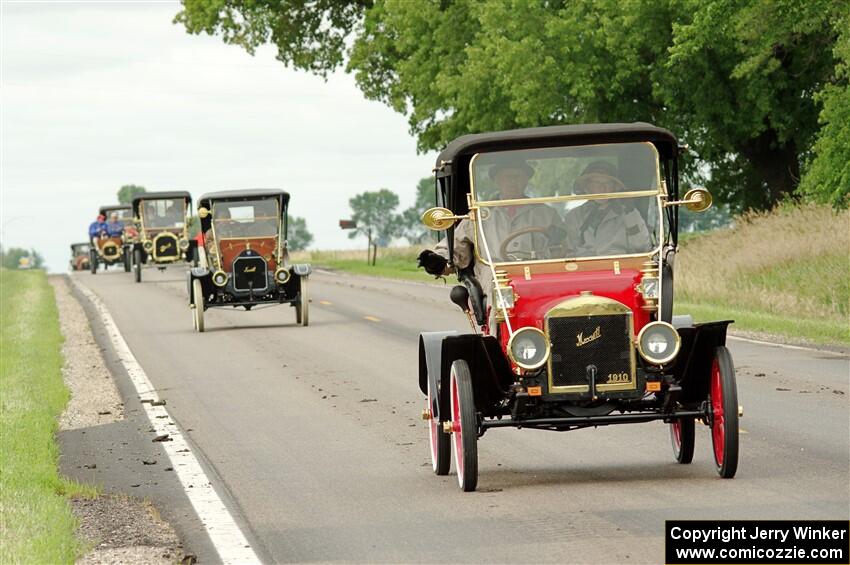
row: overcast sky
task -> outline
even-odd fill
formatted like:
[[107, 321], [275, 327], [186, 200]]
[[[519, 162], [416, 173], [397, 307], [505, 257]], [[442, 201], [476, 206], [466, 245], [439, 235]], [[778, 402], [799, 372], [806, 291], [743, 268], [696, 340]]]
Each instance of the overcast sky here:
[[0, 17], [2, 88], [0, 105], [0, 209], [3, 246], [33, 247], [45, 255], [50, 271], [66, 271], [70, 243], [86, 240], [86, 230], [101, 204], [114, 203], [121, 184], [141, 184], [150, 190], [183, 189], [197, 197], [204, 192], [231, 188], [280, 187], [292, 193], [291, 213], [305, 217], [315, 237], [313, 248], [327, 249], [365, 246], [365, 242], [351, 241], [338, 227], [338, 219], [349, 216], [348, 199], [358, 192], [386, 187], [398, 193], [404, 206], [412, 204], [418, 179], [429, 175], [436, 154], [418, 155], [404, 117], [378, 103], [365, 100], [349, 75], [339, 72], [327, 80], [285, 68], [268, 48], [253, 56], [214, 37], [189, 35], [171, 21], [180, 8], [178, 2], [55, 2], [3, 2]]

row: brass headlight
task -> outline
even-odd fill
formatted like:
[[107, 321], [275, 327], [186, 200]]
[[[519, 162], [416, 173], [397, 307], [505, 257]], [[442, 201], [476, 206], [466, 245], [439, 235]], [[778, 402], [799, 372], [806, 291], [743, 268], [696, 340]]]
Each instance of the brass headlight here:
[[661, 321], [656, 321], [648, 324], [642, 328], [637, 337], [637, 347], [641, 356], [650, 363], [659, 365], [667, 363], [674, 359], [678, 353], [681, 345], [681, 339], [678, 333], [671, 324]]
[[283, 267], [279, 267], [274, 274], [275, 281], [279, 284], [285, 284], [289, 280], [291, 275], [289, 270]]
[[212, 274], [212, 281], [215, 285], [219, 287], [223, 287], [227, 284], [228, 278], [227, 273], [221, 270], [218, 270]]
[[182, 251], [184, 251], [188, 250], [190, 246], [190, 242], [186, 239], [180, 239], [179, 242], [179, 246]]
[[153, 241], [151, 240], [145, 240], [143, 243], [143, 247], [146, 251], [150, 252], [153, 248]]
[[545, 364], [549, 357], [550, 353], [550, 349], [549, 342], [545, 334], [540, 329], [532, 327], [525, 327], [515, 332], [511, 337], [508, 343], [507, 349], [508, 355], [513, 362], [518, 366], [526, 370], [536, 369]]

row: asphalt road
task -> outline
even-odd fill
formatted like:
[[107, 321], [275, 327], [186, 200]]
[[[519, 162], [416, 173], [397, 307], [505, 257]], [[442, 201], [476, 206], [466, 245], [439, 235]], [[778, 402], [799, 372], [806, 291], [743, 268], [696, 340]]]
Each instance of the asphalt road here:
[[424, 401], [417, 385], [417, 338], [419, 331], [466, 328], [466, 318], [446, 299], [450, 288], [319, 273], [311, 276], [311, 327], [297, 327], [293, 308], [286, 306], [250, 311], [207, 310], [207, 333], [193, 333], [182, 270], [145, 271], [145, 283], [136, 284], [122, 271], [76, 276], [104, 300], [139, 362], [167, 402], [170, 412], [211, 466], [263, 560], [278, 562], [333, 561], [360, 562], [662, 562], [664, 519], [809, 519], [850, 517], [850, 360], [838, 355], [729, 341], [738, 373], [739, 398], [746, 409], [742, 424], [740, 468], [734, 480], [720, 480], [712, 467], [709, 429], [699, 426], [694, 464], [684, 466], [674, 463], [666, 425], [658, 423], [606, 427], [561, 434], [531, 430], [492, 429], [481, 439], [479, 492], [461, 494], [454, 475], [436, 478], [431, 472], [425, 423], [419, 418]]

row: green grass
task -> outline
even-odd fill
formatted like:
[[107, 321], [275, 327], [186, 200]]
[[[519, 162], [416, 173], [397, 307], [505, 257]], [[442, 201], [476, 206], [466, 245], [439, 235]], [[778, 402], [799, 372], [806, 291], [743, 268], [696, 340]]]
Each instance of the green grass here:
[[59, 451], [55, 439], [57, 420], [70, 396], [62, 379], [61, 335], [54, 295], [43, 271], [15, 271], [1, 270], [0, 275], [0, 563], [73, 563], [80, 548], [74, 534], [76, 523], [64, 495], [73, 494], [92, 495], [91, 490], [60, 478], [57, 469]]
[[376, 265], [367, 265], [365, 251], [332, 251], [326, 252], [314, 251], [305, 256], [298, 259], [307, 261], [316, 267], [362, 275], [410, 280], [424, 282], [433, 282], [435, 278], [416, 267], [416, 257], [421, 249], [415, 248], [391, 248], [379, 250]]

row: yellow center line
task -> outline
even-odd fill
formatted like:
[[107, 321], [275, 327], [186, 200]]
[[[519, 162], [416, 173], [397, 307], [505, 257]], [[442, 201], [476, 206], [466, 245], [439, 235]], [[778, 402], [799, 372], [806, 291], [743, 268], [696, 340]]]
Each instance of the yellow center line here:
[[333, 304], [329, 301], [323, 300], [319, 300], [320, 304], [328, 306], [332, 305]]
[[382, 321], [378, 318], [371, 316], [364, 316], [364, 319], [374, 322], [379, 322]]

